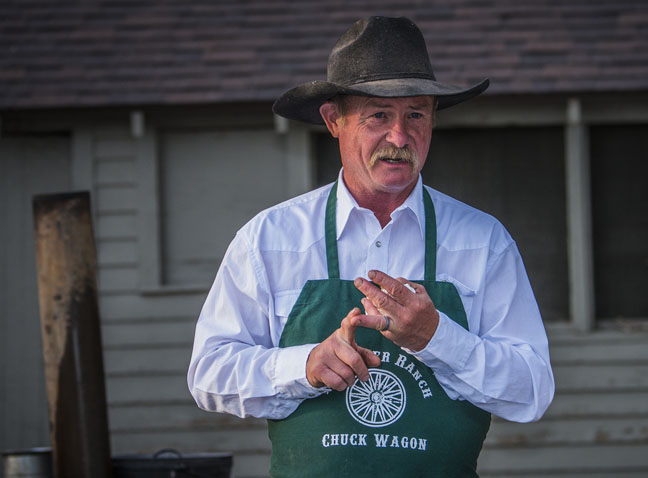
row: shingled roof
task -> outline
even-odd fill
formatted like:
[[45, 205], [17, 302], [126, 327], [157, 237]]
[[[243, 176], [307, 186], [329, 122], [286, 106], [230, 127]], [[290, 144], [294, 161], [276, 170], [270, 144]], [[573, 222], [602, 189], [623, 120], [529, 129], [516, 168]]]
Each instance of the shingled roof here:
[[117, 0], [98, 2], [83, 1], [23, 0], [0, 2], [0, 108], [210, 103], [240, 101], [271, 101], [290, 86], [316, 79], [324, 79], [328, 52], [341, 33], [357, 18], [371, 14], [410, 17], [423, 29], [438, 79], [466, 85], [489, 76], [493, 82], [488, 94], [592, 92], [648, 89], [648, 5], [645, 0], [391, 0], [300, 0]]

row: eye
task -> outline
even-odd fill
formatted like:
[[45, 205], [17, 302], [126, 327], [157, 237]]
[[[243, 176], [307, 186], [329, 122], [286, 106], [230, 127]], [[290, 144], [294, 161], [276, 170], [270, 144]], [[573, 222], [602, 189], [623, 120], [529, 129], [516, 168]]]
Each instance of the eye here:
[[422, 113], [416, 112], [412, 112], [414, 113], [411, 113], [410, 117], [414, 119], [418, 119], [423, 118], [424, 115]]
[[372, 113], [372, 117], [379, 119], [384, 119], [386, 116], [384, 112], [377, 112], [373, 114]]

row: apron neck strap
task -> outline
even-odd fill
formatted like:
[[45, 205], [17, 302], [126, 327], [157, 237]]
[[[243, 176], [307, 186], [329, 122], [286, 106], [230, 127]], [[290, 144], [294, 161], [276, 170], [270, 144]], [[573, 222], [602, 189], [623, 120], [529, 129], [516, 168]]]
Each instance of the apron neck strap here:
[[436, 262], [437, 242], [436, 217], [433, 202], [425, 186], [422, 185], [425, 216], [425, 262], [424, 281], [436, 281]]
[[[325, 231], [326, 253], [329, 279], [340, 279], [338, 252], [337, 248], [336, 219], [337, 189], [338, 183], [336, 180], [329, 194], [326, 207], [325, 224]], [[424, 277], [425, 281], [436, 281], [436, 219], [434, 207], [432, 200], [427, 189], [423, 187], [423, 196], [425, 216], [425, 266]]]
[[336, 231], [336, 213], [337, 193], [338, 181], [336, 181], [331, 190], [327, 201], [325, 221], [326, 258], [327, 256], [328, 273], [329, 279], [340, 279]]

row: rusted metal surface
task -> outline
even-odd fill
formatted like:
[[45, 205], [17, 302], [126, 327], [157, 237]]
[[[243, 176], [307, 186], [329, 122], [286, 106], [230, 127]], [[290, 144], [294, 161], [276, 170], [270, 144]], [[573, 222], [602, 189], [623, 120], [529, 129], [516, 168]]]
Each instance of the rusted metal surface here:
[[95, 251], [89, 193], [83, 192], [36, 196], [33, 200], [35, 243], [46, 387], [49, 405], [49, 415], [54, 477], [59, 478], [108, 478], [112, 476], [105, 392], [102, 346], [97, 297]]

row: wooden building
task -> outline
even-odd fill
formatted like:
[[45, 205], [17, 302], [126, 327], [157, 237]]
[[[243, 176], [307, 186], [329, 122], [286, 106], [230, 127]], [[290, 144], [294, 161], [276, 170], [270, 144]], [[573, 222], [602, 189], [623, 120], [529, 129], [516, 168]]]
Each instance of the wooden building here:
[[336, 146], [323, 129], [284, 121], [271, 114], [271, 102], [284, 90], [299, 83], [324, 78], [327, 55], [336, 39], [355, 19], [372, 13], [411, 17], [423, 30], [437, 76], [443, 81], [469, 84], [489, 76], [492, 85], [483, 97], [440, 113], [424, 175], [427, 183], [498, 217], [518, 242], [547, 325], [557, 386], [556, 400], [540, 422], [521, 425], [494, 419], [479, 465], [482, 477], [639, 477], [648, 475], [648, 187], [648, 7], [643, 0], [566, 0], [294, 1], [284, 0], [76, 2], [30, 1], [0, 3], [0, 436], [0, 450], [48, 445], [47, 410], [43, 379], [31, 217], [32, 194], [74, 190], [91, 191], [98, 256], [98, 274], [112, 449], [114, 453], [150, 453], [167, 446], [183, 451], [233, 451], [236, 477], [266, 477], [270, 450], [264, 421], [239, 419], [197, 410], [185, 382], [195, 321], [226, 247], [236, 230], [260, 209], [330, 181], [339, 169]]

